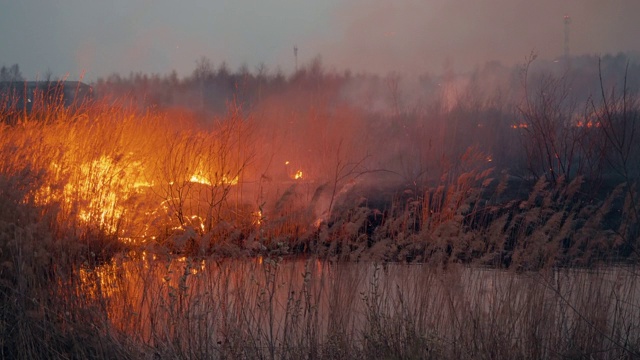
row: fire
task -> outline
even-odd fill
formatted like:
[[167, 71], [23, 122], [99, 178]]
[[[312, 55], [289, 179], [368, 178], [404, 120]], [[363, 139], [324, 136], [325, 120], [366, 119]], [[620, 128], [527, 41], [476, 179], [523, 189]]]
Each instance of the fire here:
[[[0, 161], [0, 174], [25, 184], [16, 194], [20, 194], [22, 204], [37, 207], [39, 214], [45, 214], [60, 225], [56, 231], [82, 235], [97, 232], [115, 236], [125, 243], [146, 242], [165, 235], [178, 225], [189, 226], [202, 233], [213, 228], [217, 221], [245, 221], [248, 214], [236, 210], [243, 205], [242, 191], [237, 191], [231, 186], [238, 185], [254, 155], [253, 142], [244, 136], [249, 124], [236, 117], [222, 118], [208, 129], [186, 127], [160, 112], [149, 112], [141, 116], [125, 108], [97, 105], [86, 112], [43, 113], [43, 122], [39, 117], [26, 119], [17, 126], [0, 126], [0, 149], [4, 155]], [[235, 202], [227, 201], [233, 195]]]
[[[211, 186], [214, 184], [210, 180], [199, 173], [195, 173], [197, 174], [192, 175], [189, 181], [193, 183], [197, 183], [209, 186]], [[237, 185], [240, 177], [236, 176], [230, 179], [227, 175], [223, 175], [221, 179], [216, 183], [216, 186], [225, 185]]]
[[211, 182], [209, 180], [202, 176], [197, 174], [193, 174], [195, 175], [192, 175], [189, 181], [193, 183], [199, 183], [201, 184], [210, 186], [211, 184]]
[[80, 205], [77, 214], [78, 219], [85, 223], [96, 222], [101, 226], [110, 231], [115, 231], [115, 221], [109, 221], [119, 218], [123, 213], [125, 209], [118, 205], [119, 199], [117, 179], [109, 176], [113, 169], [114, 165], [111, 159], [107, 156], [103, 156], [98, 159], [91, 162], [82, 164], [79, 168], [79, 173], [74, 176], [71, 181], [64, 186], [63, 197], [67, 202], [71, 199], [77, 199]]
[[285, 161], [286, 170], [287, 172], [289, 177], [295, 180], [302, 180], [303, 178], [303, 171], [300, 169], [299, 169], [293, 173], [291, 171], [289, 165], [291, 164], [289, 160]]
[[114, 261], [92, 269], [85, 267], [80, 267], [80, 285], [83, 293], [94, 299], [104, 296], [109, 297], [116, 295], [120, 289], [118, 287], [117, 265]]
[[259, 210], [257, 211], [252, 213], [253, 217], [253, 224], [256, 225], [261, 225], [263, 222], [263, 214], [261, 210]]
[[576, 123], [576, 127], [585, 127], [589, 128], [596, 127], [600, 127], [600, 123], [596, 121], [597, 122], [591, 121], [589, 119], [589, 121], [582, 122], [584, 121], [579, 121]]
[[[134, 196], [143, 192], [145, 188], [152, 186], [152, 184], [144, 180], [141, 175], [142, 163], [135, 161], [124, 167], [111, 157], [104, 155], [94, 160], [82, 163], [78, 166], [63, 166], [53, 162], [49, 167], [54, 185], [49, 184], [43, 185], [34, 195], [35, 203], [43, 205], [59, 202], [70, 216], [87, 225], [96, 225], [110, 233], [116, 233], [120, 219], [126, 212], [125, 203]], [[58, 185], [54, 184], [64, 179], [65, 183]]]

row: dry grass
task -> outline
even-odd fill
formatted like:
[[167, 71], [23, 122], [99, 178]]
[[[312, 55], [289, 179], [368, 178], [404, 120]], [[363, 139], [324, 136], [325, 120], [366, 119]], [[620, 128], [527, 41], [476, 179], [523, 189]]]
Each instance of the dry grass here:
[[[607, 267], [596, 270], [563, 270], [519, 274], [511, 272], [453, 265], [444, 271], [427, 265], [414, 265], [359, 263], [330, 263], [313, 259], [288, 261], [275, 259], [251, 260], [193, 260], [185, 258], [161, 259], [146, 254], [143, 258], [118, 258], [101, 267], [82, 270], [76, 284], [59, 290], [59, 296], [77, 291], [80, 295], [57, 300], [52, 310], [62, 311], [67, 305], [74, 314], [62, 319], [54, 334], [60, 336], [62, 329], [78, 343], [66, 353], [79, 357], [109, 357], [115, 353], [121, 356], [141, 358], [363, 358], [467, 359], [476, 358], [508, 359], [519, 358], [582, 358], [605, 359], [632, 358], [640, 355], [640, 297], [636, 269], [631, 267]], [[51, 343], [41, 351], [60, 351]]]
[[[311, 114], [313, 128], [325, 138], [314, 145], [320, 161], [308, 167], [315, 178], [296, 180], [297, 164], [278, 172], [269, 163], [284, 160], [274, 148], [267, 153], [269, 133], [236, 107], [206, 127], [161, 113], [144, 112], [101, 102], [73, 108], [57, 107], [0, 128], [0, 358], [268, 358], [632, 358], [640, 356], [638, 270], [601, 260], [634, 259], [634, 186], [623, 184], [601, 198], [585, 196], [580, 176], [567, 185], [561, 178], [551, 184], [542, 180], [526, 190], [526, 199], [515, 193], [507, 175], [487, 168], [486, 156], [472, 147], [434, 183], [415, 184], [386, 201], [373, 205], [361, 186], [367, 157], [342, 147], [345, 139], [329, 137], [345, 122], [325, 123], [322, 114]], [[312, 254], [308, 260], [282, 260], [292, 253]], [[589, 266], [591, 270], [568, 270], [558, 265]], [[519, 272], [499, 270], [504, 265]]]

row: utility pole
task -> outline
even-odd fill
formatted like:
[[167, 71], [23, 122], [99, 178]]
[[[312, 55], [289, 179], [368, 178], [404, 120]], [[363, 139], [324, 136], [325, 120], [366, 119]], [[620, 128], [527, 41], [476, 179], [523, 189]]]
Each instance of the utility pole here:
[[298, 68], [298, 49], [297, 45], [294, 45], [293, 49], [294, 53], [295, 63], [295, 71], [297, 74]]
[[570, 36], [570, 31], [571, 17], [567, 14], [565, 14], [563, 20], [564, 18], [564, 57], [567, 62], [569, 60], [570, 52], [569, 42]]

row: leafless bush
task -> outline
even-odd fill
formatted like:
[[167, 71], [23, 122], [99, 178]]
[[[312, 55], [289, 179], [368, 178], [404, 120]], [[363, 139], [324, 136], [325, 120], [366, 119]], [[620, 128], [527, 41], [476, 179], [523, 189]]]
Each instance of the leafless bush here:
[[523, 80], [525, 92], [524, 104], [519, 108], [523, 121], [513, 125], [525, 134], [524, 143], [526, 153], [528, 170], [535, 178], [544, 177], [549, 181], [553, 183], [562, 178], [569, 182], [574, 178], [581, 175], [590, 176], [598, 173], [601, 169], [598, 157], [603, 155], [593, 150], [595, 144], [591, 143], [587, 133], [591, 130], [587, 122], [582, 120], [577, 112], [578, 106], [577, 99], [572, 98], [570, 90], [571, 83], [566, 74], [559, 76], [551, 74], [531, 74], [529, 70], [531, 64], [536, 58], [532, 56], [523, 71]]
[[617, 232], [621, 239], [637, 254], [637, 246], [640, 235], [639, 217], [638, 178], [640, 171], [639, 161], [640, 157], [640, 145], [638, 141], [638, 131], [640, 131], [640, 109], [636, 92], [631, 90], [627, 85], [628, 73], [628, 63], [620, 94], [613, 87], [608, 94], [602, 77], [602, 71], [600, 66], [600, 84], [601, 94], [600, 105], [592, 100], [591, 105], [593, 117], [599, 131], [605, 139], [600, 148], [610, 168], [621, 180], [624, 184], [624, 204], [621, 210], [621, 223]]

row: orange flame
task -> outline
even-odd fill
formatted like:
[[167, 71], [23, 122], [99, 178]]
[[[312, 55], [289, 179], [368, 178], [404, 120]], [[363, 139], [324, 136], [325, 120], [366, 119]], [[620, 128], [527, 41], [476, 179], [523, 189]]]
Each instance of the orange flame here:
[[[199, 173], [195, 173], [197, 174], [192, 175], [189, 181], [193, 183], [199, 183], [205, 185], [211, 186], [213, 184], [210, 180]], [[222, 185], [237, 185], [239, 180], [239, 179], [238, 175], [231, 179], [225, 175], [216, 183], [217, 186]]]

